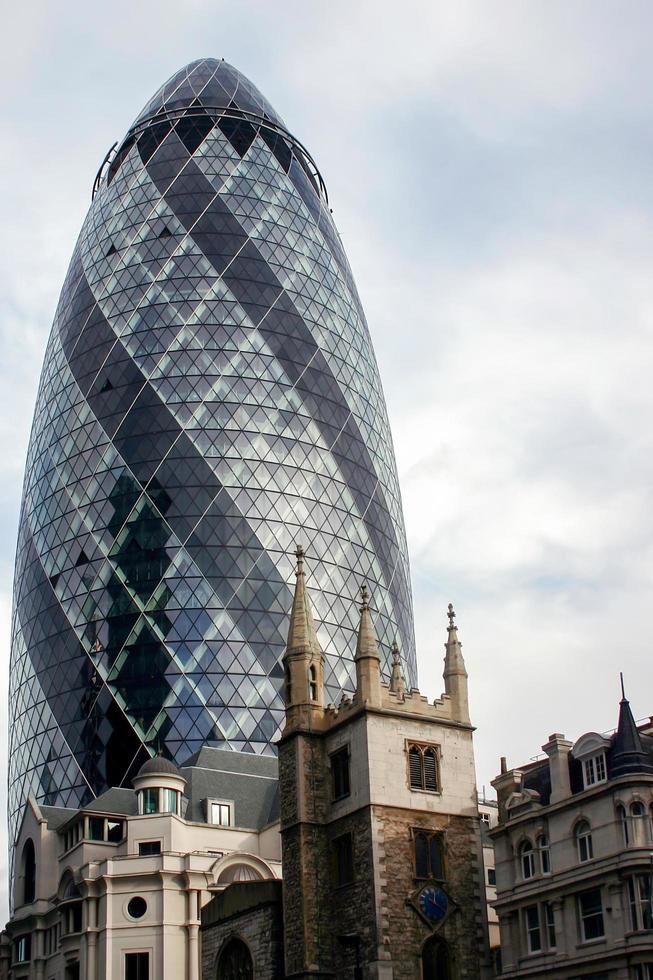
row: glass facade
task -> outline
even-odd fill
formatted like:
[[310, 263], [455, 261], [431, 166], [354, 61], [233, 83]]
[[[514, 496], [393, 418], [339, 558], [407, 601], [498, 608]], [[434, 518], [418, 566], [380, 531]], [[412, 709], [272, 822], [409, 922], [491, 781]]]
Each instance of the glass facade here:
[[282, 716], [281, 665], [292, 598], [295, 544], [304, 545], [330, 700], [352, 686], [359, 585], [368, 582], [380, 644], [386, 656], [397, 638], [409, 686], [416, 681], [409, 574], [399, 488], [383, 393], [363, 311], [315, 163], [252, 84], [225, 62], [205, 59], [183, 68], [155, 95], [97, 175], [92, 203], [74, 251], [47, 346], [28, 455], [16, 563], [10, 697], [10, 812], [13, 823], [29, 792], [46, 805], [80, 806], [110, 785], [126, 785], [154, 748], [180, 763], [204, 744], [257, 753], [270, 753]]

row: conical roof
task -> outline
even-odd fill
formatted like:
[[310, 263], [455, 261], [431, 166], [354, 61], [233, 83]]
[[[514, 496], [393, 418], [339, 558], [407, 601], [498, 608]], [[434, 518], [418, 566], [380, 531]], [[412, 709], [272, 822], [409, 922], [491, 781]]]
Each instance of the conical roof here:
[[611, 757], [611, 775], [615, 776], [638, 772], [653, 772], [653, 765], [647, 752], [644, 747], [628, 700], [623, 696], [620, 705], [618, 725], [613, 741]]

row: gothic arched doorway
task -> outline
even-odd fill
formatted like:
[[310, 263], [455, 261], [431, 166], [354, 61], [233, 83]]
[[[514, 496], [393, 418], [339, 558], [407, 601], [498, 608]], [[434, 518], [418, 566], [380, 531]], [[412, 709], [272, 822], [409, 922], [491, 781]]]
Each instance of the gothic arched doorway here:
[[217, 971], [217, 980], [253, 980], [253, 967], [251, 955], [247, 946], [243, 941], [237, 938], [232, 938], [224, 947], [219, 957]]
[[448, 949], [445, 942], [434, 936], [429, 939], [425, 944], [422, 951], [422, 980], [450, 980], [450, 969]]

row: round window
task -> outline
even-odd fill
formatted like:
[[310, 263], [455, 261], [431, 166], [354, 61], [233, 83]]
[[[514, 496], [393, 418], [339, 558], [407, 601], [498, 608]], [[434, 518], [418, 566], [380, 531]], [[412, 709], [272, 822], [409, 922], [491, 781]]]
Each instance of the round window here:
[[147, 910], [147, 904], [144, 898], [136, 896], [129, 901], [127, 908], [128, 913], [132, 918], [137, 919], [141, 918]]

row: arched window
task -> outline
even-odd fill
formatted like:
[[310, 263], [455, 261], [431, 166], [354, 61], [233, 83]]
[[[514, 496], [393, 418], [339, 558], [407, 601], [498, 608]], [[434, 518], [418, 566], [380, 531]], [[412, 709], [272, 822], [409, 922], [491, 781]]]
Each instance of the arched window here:
[[531, 841], [524, 841], [520, 847], [520, 856], [522, 876], [525, 879], [529, 879], [533, 877], [535, 873], [535, 863], [533, 847]]
[[258, 870], [250, 865], [243, 863], [238, 863], [229, 866], [222, 871], [218, 878], [218, 884], [229, 884], [235, 882], [253, 881], [262, 880], [262, 875]]
[[624, 843], [627, 847], [630, 843], [630, 838], [629, 821], [625, 807], [621, 804], [619, 804], [616, 809], [618, 820], [621, 826]]
[[29, 904], [35, 900], [36, 886], [36, 862], [34, 845], [32, 840], [28, 838], [24, 846], [22, 854], [23, 892], [23, 904]]
[[318, 699], [317, 674], [315, 666], [311, 665], [309, 668], [309, 697], [311, 701], [317, 701]]
[[590, 824], [585, 820], [581, 820], [576, 826], [575, 831], [578, 853], [579, 862], [585, 862], [593, 858], [593, 845]]
[[649, 815], [644, 805], [641, 801], [634, 801], [630, 807], [630, 812], [632, 836], [632, 842], [636, 845], [643, 846], [651, 842], [651, 827]]
[[449, 980], [450, 974], [449, 956], [446, 943], [434, 935], [425, 944], [422, 951], [422, 974], [423, 980]]
[[228, 941], [219, 956], [217, 968], [217, 980], [253, 980], [253, 966], [251, 954], [246, 944], [241, 940], [234, 937]]
[[548, 836], [546, 833], [541, 833], [537, 839], [537, 846], [540, 857], [540, 868], [543, 875], [551, 874], [551, 865], [550, 848]]

